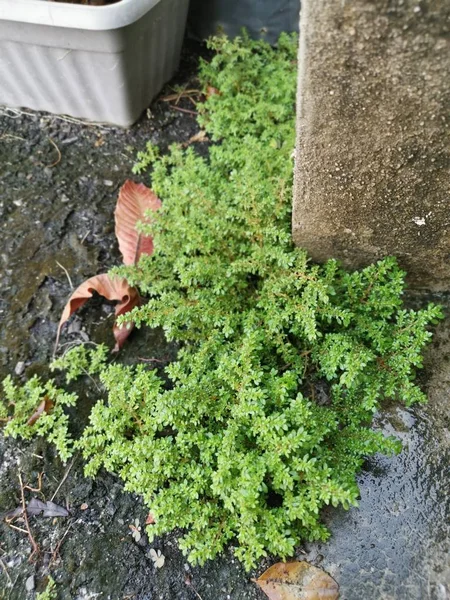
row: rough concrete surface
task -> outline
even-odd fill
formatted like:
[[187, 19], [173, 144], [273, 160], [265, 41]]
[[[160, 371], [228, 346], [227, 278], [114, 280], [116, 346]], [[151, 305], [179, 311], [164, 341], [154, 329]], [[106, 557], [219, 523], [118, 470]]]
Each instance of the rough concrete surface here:
[[420, 288], [450, 289], [450, 2], [446, 0], [305, 0], [302, 5], [299, 65], [298, 126], [293, 232], [296, 243], [307, 248], [316, 261], [336, 256], [348, 267], [357, 267], [387, 255], [396, 255], [409, 273], [410, 282]]

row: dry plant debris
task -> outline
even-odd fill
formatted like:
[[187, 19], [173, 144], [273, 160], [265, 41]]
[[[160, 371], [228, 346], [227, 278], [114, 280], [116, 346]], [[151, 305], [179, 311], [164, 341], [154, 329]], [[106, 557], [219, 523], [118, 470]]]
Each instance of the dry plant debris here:
[[[115, 231], [124, 265], [135, 265], [143, 254], [149, 255], [153, 254], [153, 241], [151, 237], [142, 234], [137, 230], [138, 223], [147, 224], [151, 222], [149, 212], [158, 210], [161, 206], [161, 202], [153, 192], [144, 185], [127, 180], [120, 189], [115, 212]], [[62, 327], [72, 314], [92, 297], [94, 292], [99, 294], [108, 300], [117, 302], [115, 313], [116, 319], [120, 316], [124, 315], [140, 304], [140, 297], [136, 288], [128, 284], [125, 278], [112, 277], [108, 274], [101, 274], [90, 278], [81, 284], [71, 295], [64, 309], [59, 323], [55, 351], [57, 347]], [[114, 352], [119, 351], [133, 329], [132, 323], [125, 326], [119, 326], [115, 321], [113, 331], [116, 342]], [[31, 418], [35, 421], [46, 408], [40, 406]]]
[[296, 562], [285, 563], [281, 562], [274, 565], [264, 572], [259, 578], [254, 581], [264, 592], [270, 600], [337, 600], [339, 597], [339, 586], [333, 578], [322, 570], [304, 561]]

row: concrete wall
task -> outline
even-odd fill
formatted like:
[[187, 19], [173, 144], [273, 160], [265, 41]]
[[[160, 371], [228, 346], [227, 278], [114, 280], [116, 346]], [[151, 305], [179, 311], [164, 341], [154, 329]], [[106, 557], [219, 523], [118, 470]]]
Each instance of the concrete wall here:
[[409, 273], [410, 283], [417, 287], [450, 290], [450, 0], [303, 0], [301, 18], [298, 119], [293, 221], [293, 233], [296, 244], [307, 248], [315, 261], [334, 256], [350, 267], [358, 267], [387, 255], [396, 255]]

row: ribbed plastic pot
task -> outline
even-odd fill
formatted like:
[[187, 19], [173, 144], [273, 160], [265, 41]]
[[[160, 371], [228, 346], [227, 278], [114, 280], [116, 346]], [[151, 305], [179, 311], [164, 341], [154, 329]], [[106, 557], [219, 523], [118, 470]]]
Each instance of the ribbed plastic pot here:
[[0, 105], [29, 108], [127, 127], [135, 121], [177, 69], [182, 45], [189, 0], [124, 0], [108, 6], [93, 6], [59, 3], [43, 0], [0, 0]]

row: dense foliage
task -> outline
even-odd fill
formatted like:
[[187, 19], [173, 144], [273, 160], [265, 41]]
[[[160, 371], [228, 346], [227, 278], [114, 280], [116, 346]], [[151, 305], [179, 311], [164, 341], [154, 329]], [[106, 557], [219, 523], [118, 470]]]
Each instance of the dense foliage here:
[[[87, 474], [94, 475], [101, 466], [121, 476], [128, 490], [142, 494], [156, 521], [148, 528], [151, 536], [178, 528], [184, 530], [180, 543], [192, 561], [201, 562], [218, 554], [230, 540], [247, 568], [267, 552], [287, 558], [301, 540], [328, 537], [318, 515], [323, 505], [357, 505], [358, 492], [355, 477], [366, 455], [398, 451], [398, 442], [370, 428], [372, 417], [385, 397], [411, 404], [425, 399], [413, 381], [415, 368], [421, 366], [421, 351], [431, 335], [426, 326], [440, 317], [440, 309], [431, 305], [419, 312], [403, 309], [404, 275], [391, 257], [356, 273], [347, 273], [333, 260], [321, 266], [310, 263], [305, 252], [292, 246], [290, 224], [296, 71], [296, 40], [283, 35], [275, 51], [262, 42], [214, 40], [215, 59], [201, 67], [201, 82], [218, 90], [202, 105], [199, 122], [213, 141], [206, 159], [191, 148], [174, 147], [162, 158], [151, 144], [141, 155], [137, 170], [152, 165], [152, 187], [164, 203], [161, 212], [145, 232], [154, 234], [155, 254], [142, 257], [138, 266], [118, 269], [150, 299], [132, 313], [136, 324], [163, 328], [168, 339], [179, 342], [178, 358], [167, 367], [164, 378], [144, 365], [107, 364], [105, 349], [76, 348], [57, 361], [55, 367], [68, 369], [69, 377], [97, 374], [107, 393], [92, 409], [89, 425], [75, 445], [83, 450]], [[9, 422], [10, 432], [21, 433], [25, 424]], [[40, 419], [31, 428], [39, 430]]]
[[[15, 385], [11, 377], [7, 377], [3, 382], [3, 389], [4, 395], [0, 404], [0, 419], [6, 421], [4, 433], [15, 437], [19, 436], [25, 439], [30, 439], [37, 435], [45, 437], [54, 444], [63, 462], [72, 456], [73, 448], [69, 433], [69, 419], [63, 408], [73, 406], [77, 403], [77, 396], [56, 387], [52, 381], [44, 383], [36, 375], [22, 386]], [[34, 414], [37, 416], [39, 411], [39, 416], [35, 424], [30, 423]], [[51, 410], [44, 410], [46, 402], [51, 404]], [[14, 416], [13, 420], [7, 418], [12, 409]]]

